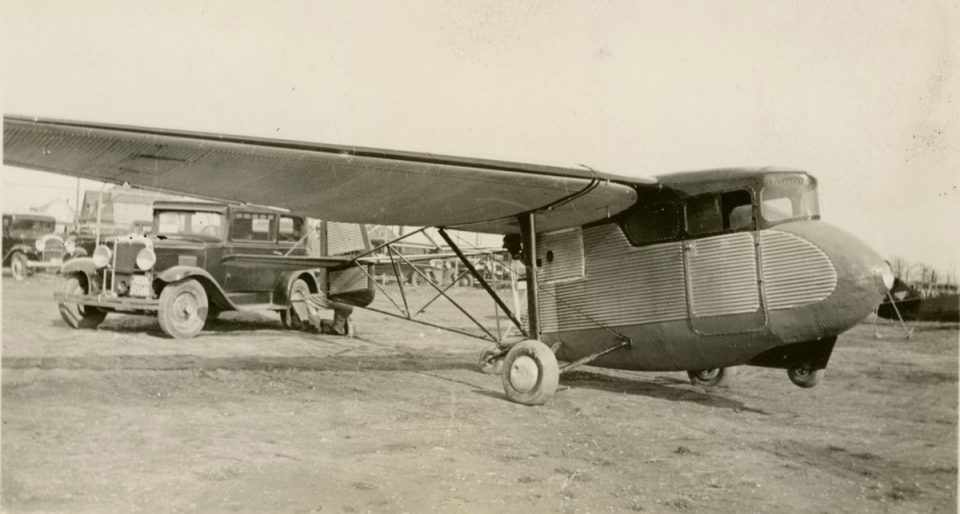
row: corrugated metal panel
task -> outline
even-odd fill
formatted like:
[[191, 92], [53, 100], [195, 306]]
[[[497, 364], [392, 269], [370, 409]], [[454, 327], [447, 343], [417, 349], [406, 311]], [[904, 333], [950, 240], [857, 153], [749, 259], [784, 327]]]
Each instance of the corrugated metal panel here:
[[334, 256], [365, 249], [361, 226], [357, 224], [333, 222], [327, 222], [328, 253], [332, 256]]
[[823, 300], [831, 294], [837, 285], [837, 273], [828, 256], [813, 244], [793, 234], [775, 230], [761, 231], [761, 260], [764, 282], [764, 291], [767, 308], [771, 310], [790, 308]]
[[760, 301], [754, 242], [752, 233], [736, 233], [686, 242], [690, 247], [687, 256], [687, 263], [691, 288], [691, 310], [693, 315], [699, 317], [749, 313], [759, 311]]
[[576, 282], [547, 284], [541, 287], [540, 303], [542, 331], [547, 332], [593, 328], [604, 326], [611, 327], [683, 319], [687, 316], [681, 243], [670, 243], [634, 248], [625, 238], [619, 227], [612, 223], [584, 229], [582, 235], [585, 254], [585, 279]]
[[538, 270], [539, 275], [538, 280], [544, 284], [581, 279], [584, 277], [584, 254], [582, 232], [582, 228], [577, 228], [544, 234], [538, 236], [537, 251], [541, 264]]

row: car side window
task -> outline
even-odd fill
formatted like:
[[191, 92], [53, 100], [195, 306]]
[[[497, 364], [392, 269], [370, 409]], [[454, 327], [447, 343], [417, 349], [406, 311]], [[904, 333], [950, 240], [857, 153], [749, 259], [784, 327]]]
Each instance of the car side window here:
[[302, 236], [302, 228], [303, 222], [302, 218], [299, 218], [287, 216], [280, 216], [278, 229], [280, 242], [297, 242]]
[[231, 239], [235, 241], [273, 241], [275, 233], [275, 215], [266, 213], [236, 213], [231, 224]]
[[658, 243], [675, 239], [679, 236], [680, 224], [680, 211], [678, 205], [669, 203], [657, 204], [631, 210], [622, 220], [621, 226], [630, 242], [636, 246]]

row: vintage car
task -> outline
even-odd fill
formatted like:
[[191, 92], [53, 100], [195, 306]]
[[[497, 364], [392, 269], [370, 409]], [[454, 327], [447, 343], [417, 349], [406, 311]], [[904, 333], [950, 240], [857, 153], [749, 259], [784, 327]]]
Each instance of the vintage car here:
[[63, 265], [63, 288], [55, 294], [62, 318], [73, 328], [95, 328], [111, 312], [157, 315], [162, 331], [174, 338], [190, 338], [199, 333], [207, 321], [228, 310], [269, 310], [279, 312], [284, 326], [295, 327], [299, 323], [291, 304], [311, 294], [323, 293], [335, 301], [339, 298], [353, 305], [366, 306], [373, 298], [373, 284], [348, 256], [308, 256], [304, 242], [305, 218], [285, 211], [256, 206], [177, 201], [159, 201], [154, 203], [153, 225], [149, 236], [134, 234], [113, 238], [111, 245], [104, 241], [94, 249], [92, 256], [75, 258]]
[[33, 269], [59, 269], [63, 261], [71, 256], [75, 246], [70, 242], [65, 242], [56, 232], [56, 219], [50, 216], [34, 214], [2, 214], [2, 238], [3, 266], [9, 266], [14, 280], [24, 280]]

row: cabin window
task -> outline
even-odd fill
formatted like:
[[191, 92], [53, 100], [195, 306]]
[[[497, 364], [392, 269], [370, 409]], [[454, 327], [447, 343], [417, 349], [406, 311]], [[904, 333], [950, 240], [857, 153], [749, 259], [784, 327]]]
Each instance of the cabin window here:
[[722, 231], [723, 223], [720, 207], [719, 197], [711, 194], [692, 198], [686, 202], [686, 230], [689, 235], [699, 235], [715, 233]]
[[678, 238], [680, 225], [680, 214], [678, 206], [674, 204], [659, 204], [631, 210], [621, 222], [621, 226], [630, 242], [636, 246], [661, 242], [672, 240]]
[[795, 173], [775, 175], [764, 177], [764, 186], [761, 192], [761, 217], [768, 223], [777, 223], [794, 220], [819, 218], [819, 207], [815, 181], [807, 175]]
[[273, 241], [275, 232], [275, 215], [264, 213], [237, 213], [234, 217], [231, 227], [231, 239], [238, 241]]
[[279, 241], [284, 242], [297, 242], [302, 236], [302, 228], [303, 220], [300, 218], [285, 216], [279, 216]]
[[753, 230], [755, 225], [753, 220], [752, 197], [749, 191], [743, 190], [736, 190], [717, 195], [713, 194], [703, 195], [689, 199], [686, 204], [686, 230], [688, 234], [694, 236], [718, 233], [726, 231]]

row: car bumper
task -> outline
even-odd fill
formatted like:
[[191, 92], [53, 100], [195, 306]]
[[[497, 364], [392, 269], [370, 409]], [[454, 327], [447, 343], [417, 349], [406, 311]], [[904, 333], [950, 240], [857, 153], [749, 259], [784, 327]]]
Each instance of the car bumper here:
[[58, 292], [54, 294], [54, 299], [59, 303], [76, 304], [97, 307], [117, 311], [129, 311], [133, 312], [142, 311], [159, 311], [159, 302], [155, 299], [130, 297], [118, 297], [102, 295], [68, 295]]

